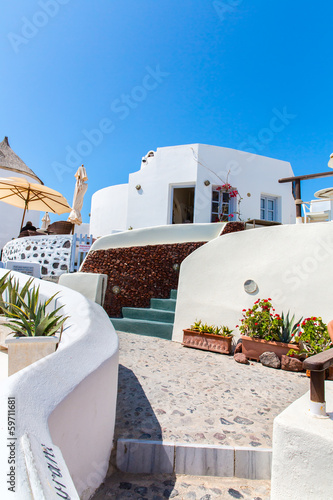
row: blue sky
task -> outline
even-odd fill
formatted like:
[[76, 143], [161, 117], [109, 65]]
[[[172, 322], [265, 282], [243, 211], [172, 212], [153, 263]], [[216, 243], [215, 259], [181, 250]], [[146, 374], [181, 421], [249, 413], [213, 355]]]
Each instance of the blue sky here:
[[[3, 2], [0, 31], [0, 47], [2, 58], [0, 140], [7, 134], [12, 148], [47, 185], [61, 192], [71, 205], [77, 167], [83, 162], [89, 177], [89, 186], [82, 213], [84, 222], [89, 221], [91, 195], [98, 189], [114, 184], [127, 182], [128, 174], [139, 169], [141, 159], [149, 150], [178, 144], [201, 143], [253, 151], [266, 156], [289, 161], [296, 175], [326, 171], [329, 157], [333, 150], [333, 125], [332, 92], [333, 87], [332, 38], [333, 4], [327, 0], [313, 4], [298, 1], [230, 0], [221, 1], [199, 0], [49, 0], [28, 1], [18, 0], [14, 2]], [[309, 201], [317, 189], [333, 185], [333, 178], [302, 182], [302, 198]], [[283, 113], [285, 124], [279, 131], [271, 130], [272, 118], [278, 113]], [[52, 220], [59, 218], [51, 213]]]

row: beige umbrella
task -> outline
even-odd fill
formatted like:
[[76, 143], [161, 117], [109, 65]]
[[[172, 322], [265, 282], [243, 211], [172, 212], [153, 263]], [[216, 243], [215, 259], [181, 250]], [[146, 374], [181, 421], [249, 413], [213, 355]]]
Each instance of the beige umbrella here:
[[22, 228], [26, 210], [47, 211], [58, 214], [70, 212], [71, 208], [65, 198], [58, 192], [46, 186], [40, 184], [30, 183], [24, 178], [10, 177], [6, 178], [0, 178], [0, 200], [11, 205], [24, 209], [21, 226]]
[[68, 221], [74, 223], [72, 224], [81, 225], [82, 223], [81, 212], [83, 204], [83, 199], [88, 187], [88, 186], [84, 181], [88, 180], [88, 178], [84, 166], [79, 167], [75, 175], [76, 179], [75, 191], [74, 192], [72, 210], [67, 220]]

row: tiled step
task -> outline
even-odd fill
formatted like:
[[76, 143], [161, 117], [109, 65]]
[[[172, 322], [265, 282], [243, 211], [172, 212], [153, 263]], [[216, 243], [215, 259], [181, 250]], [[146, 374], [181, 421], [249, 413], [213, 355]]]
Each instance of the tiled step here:
[[156, 309], [124, 307], [122, 309], [123, 318], [139, 319], [143, 320], [164, 322], [167, 323], [173, 323], [175, 315], [174, 312], [166, 310]]
[[110, 318], [115, 330], [131, 333], [144, 335], [146, 336], [157, 337], [169, 340], [172, 338], [173, 323], [135, 319], [125, 318]]
[[151, 308], [169, 311], [173, 311], [174, 313], [176, 306], [176, 299], [162, 299], [154, 298], [150, 300]]

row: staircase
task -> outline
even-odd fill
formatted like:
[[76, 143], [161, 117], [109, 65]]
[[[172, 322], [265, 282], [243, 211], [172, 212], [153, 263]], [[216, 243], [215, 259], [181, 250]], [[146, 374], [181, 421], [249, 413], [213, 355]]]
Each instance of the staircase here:
[[123, 318], [110, 318], [115, 330], [131, 333], [161, 338], [171, 340], [175, 313], [177, 294], [177, 290], [171, 290], [170, 297], [169, 299], [152, 298], [150, 301], [150, 308], [145, 308], [123, 307], [122, 312]]

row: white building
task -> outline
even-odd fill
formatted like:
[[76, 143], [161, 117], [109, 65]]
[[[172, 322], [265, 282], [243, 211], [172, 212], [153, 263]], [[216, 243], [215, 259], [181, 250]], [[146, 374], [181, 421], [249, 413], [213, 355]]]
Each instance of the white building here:
[[[0, 178], [9, 177], [18, 177], [25, 178], [28, 182], [33, 183], [44, 184], [37, 176], [14, 152], [9, 146], [8, 137], [5, 137], [3, 141], [0, 144]], [[5, 203], [1, 201], [0, 206], [1, 231], [0, 234], [0, 249], [11, 239], [18, 236], [20, 230], [23, 213], [22, 209]], [[27, 211], [25, 217], [25, 222], [29, 220], [37, 227], [39, 226], [40, 212], [38, 211]]]
[[206, 223], [215, 221], [261, 219], [289, 224], [295, 222], [295, 206], [290, 183], [279, 184], [277, 179], [294, 176], [290, 163], [249, 153], [226, 148], [199, 144], [158, 148], [156, 152], [150, 151], [142, 160], [140, 170], [129, 175], [129, 182], [125, 184], [110, 186], [96, 192], [92, 197], [91, 218], [91, 233], [97, 237], [124, 230], [178, 223]]

